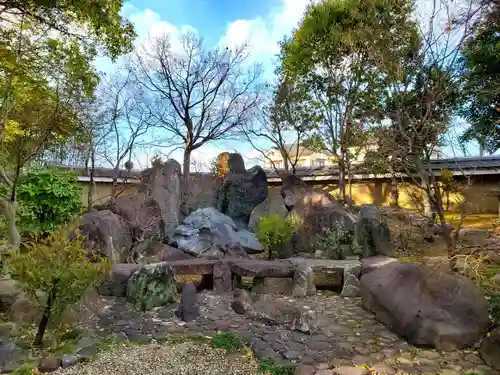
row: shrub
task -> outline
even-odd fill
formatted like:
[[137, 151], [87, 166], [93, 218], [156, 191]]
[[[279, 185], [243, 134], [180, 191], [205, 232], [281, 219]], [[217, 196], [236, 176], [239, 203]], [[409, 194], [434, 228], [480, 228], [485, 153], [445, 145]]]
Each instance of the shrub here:
[[[64, 310], [80, 300], [83, 294], [91, 287], [99, 283], [103, 278], [108, 270], [109, 265], [108, 261], [96, 255], [90, 254], [83, 246], [84, 238], [77, 233], [71, 241], [67, 231], [57, 231], [46, 240], [29, 245], [26, 252], [11, 252], [7, 258], [5, 264], [11, 278], [19, 282], [24, 291], [40, 305], [42, 313], [34, 343], [36, 346], [41, 344], [49, 320], [56, 320]], [[40, 291], [45, 298], [38, 298]]]
[[42, 169], [38, 170], [33, 170], [21, 177], [17, 191], [18, 200], [20, 204], [20, 219], [19, 223], [23, 233], [35, 236], [45, 236], [69, 222], [73, 217], [81, 212], [82, 208], [81, 196], [82, 192], [75, 175], [67, 172], [53, 169]]
[[290, 219], [283, 219], [277, 214], [266, 217], [261, 217], [259, 221], [259, 225], [256, 236], [261, 245], [269, 252], [269, 258], [272, 258], [272, 249], [276, 246], [282, 244], [291, 239], [292, 235], [298, 228], [300, 222]]
[[326, 252], [329, 258], [336, 259], [343, 259], [348, 255], [362, 255], [362, 249], [357, 242], [356, 239], [355, 233], [350, 231], [345, 230], [341, 224], [337, 223], [330, 228], [326, 228], [323, 233], [316, 236], [316, 243], [320, 250], [322, 250]]

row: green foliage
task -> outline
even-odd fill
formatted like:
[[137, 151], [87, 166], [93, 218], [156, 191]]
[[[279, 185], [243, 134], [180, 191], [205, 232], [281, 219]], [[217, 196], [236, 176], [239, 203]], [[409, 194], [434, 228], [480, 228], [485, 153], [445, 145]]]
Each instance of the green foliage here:
[[498, 292], [488, 297], [490, 315], [493, 321], [496, 325], [500, 325], [500, 292]]
[[212, 337], [211, 341], [211, 345], [217, 348], [220, 348], [232, 353], [242, 351], [244, 348], [244, 344], [240, 338], [233, 333], [229, 332], [216, 332]]
[[[21, 2], [8, 0], [2, 3], [3, 11], [7, 13], [12, 10], [23, 15], [27, 22], [36, 22], [42, 25], [58, 31], [64, 36], [96, 44], [94, 48], [101, 48], [113, 59], [132, 50], [132, 43], [136, 35], [132, 23], [122, 18], [120, 14], [123, 6], [123, 0], [83, 0], [79, 1], [61, 0], [48, 1], [44, 0], [26, 0]], [[77, 30], [77, 26], [83, 26], [91, 38], [84, 38]]]
[[259, 368], [260, 372], [264, 374], [277, 375], [293, 375], [295, 372], [296, 364], [290, 362], [286, 362], [278, 363], [270, 359], [264, 358], [259, 361]]
[[323, 233], [316, 236], [316, 243], [319, 249], [325, 251], [329, 258], [338, 260], [350, 255], [357, 255], [361, 257], [363, 254], [363, 250], [356, 240], [356, 236], [354, 232], [348, 231], [339, 223], [335, 223], [331, 228], [326, 228]]
[[66, 224], [76, 215], [80, 213], [82, 209], [81, 194], [82, 192], [74, 174], [54, 169], [41, 169], [39, 170], [31, 170], [21, 178], [17, 191], [21, 209], [20, 226], [24, 232], [34, 235], [46, 235], [57, 229], [62, 225]]
[[299, 223], [289, 219], [283, 219], [277, 213], [268, 217], [261, 217], [259, 221], [259, 226], [256, 235], [257, 239], [266, 250], [270, 250], [273, 246], [281, 244], [291, 239], [294, 232], [298, 229]]
[[[27, 245], [28, 249], [24, 252], [11, 252], [6, 260], [5, 265], [11, 278], [19, 283], [26, 294], [39, 304], [43, 313], [37, 336], [40, 345], [48, 320], [56, 320], [69, 307], [79, 301], [84, 294], [93, 286], [99, 284], [107, 273], [110, 265], [108, 261], [94, 254], [90, 254], [84, 247], [84, 238], [77, 233], [70, 238], [70, 232], [61, 230], [53, 234], [47, 240]], [[39, 292], [47, 298], [39, 298]], [[45, 324], [41, 323], [45, 320]]]
[[491, 12], [477, 27], [474, 34], [464, 46], [462, 62], [463, 78], [462, 97], [464, 106], [460, 109], [460, 113], [468, 122], [469, 126], [460, 139], [464, 142], [475, 140], [488, 152], [493, 153], [500, 149], [500, 18], [500, 12], [497, 7], [493, 7]]

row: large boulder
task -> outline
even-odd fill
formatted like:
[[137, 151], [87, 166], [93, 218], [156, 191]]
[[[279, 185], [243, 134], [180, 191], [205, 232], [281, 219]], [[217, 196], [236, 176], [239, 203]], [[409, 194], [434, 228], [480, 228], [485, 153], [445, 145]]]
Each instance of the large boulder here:
[[177, 227], [171, 240], [171, 244], [193, 256], [199, 257], [216, 256], [222, 256], [228, 248], [238, 244], [249, 254], [261, 253], [263, 249], [254, 234], [246, 230], [239, 230], [232, 219], [213, 208], [203, 208], [194, 212], [185, 219], [182, 224]]
[[221, 212], [231, 217], [240, 228], [247, 229], [252, 210], [267, 198], [268, 192], [267, 176], [264, 170], [259, 166], [253, 167], [247, 171], [244, 168], [244, 164], [241, 155], [237, 154], [229, 154], [229, 173], [225, 176], [217, 193], [215, 207]]
[[265, 217], [271, 216], [277, 213], [281, 218], [285, 218], [288, 213], [288, 211], [280, 194], [280, 190], [276, 189], [270, 189], [268, 195], [265, 200], [255, 207], [252, 211], [249, 220], [248, 229], [253, 232], [257, 231], [259, 226], [260, 218]]
[[472, 281], [427, 269], [422, 265], [397, 261], [393, 261], [372, 270], [361, 277], [359, 289], [364, 307], [374, 313], [376, 318], [387, 326], [393, 331], [406, 339], [411, 344], [419, 346], [432, 346], [439, 350], [453, 351], [465, 348], [475, 343], [484, 335], [490, 324], [487, 301], [482, 293]]
[[83, 215], [79, 229], [80, 234], [86, 236], [85, 247], [96, 251], [117, 263], [125, 263], [129, 259], [134, 243], [134, 237], [129, 225], [123, 217], [112, 212], [106, 209], [105, 210], [88, 212]]
[[391, 239], [391, 234], [386, 219], [380, 210], [375, 205], [362, 205], [359, 209], [358, 218], [356, 224], [356, 239], [358, 244], [361, 248], [364, 257], [379, 255], [383, 255], [391, 257], [394, 256], [394, 248]]
[[123, 218], [125, 222], [130, 228], [132, 234], [137, 240], [150, 239], [162, 240], [165, 234], [165, 226], [160, 205], [155, 199], [133, 196], [121, 196], [116, 198], [105, 206], [107, 209]]
[[174, 271], [167, 263], [158, 263], [144, 266], [139, 269], [128, 279], [127, 286], [127, 300], [133, 304], [140, 311], [147, 311], [153, 308], [169, 304], [175, 302], [176, 296], [176, 285]]
[[151, 168], [143, 171], [141, 176], [142, 182], [140, 190], [145, 196], [157, 202], [160, 208], [161, 214], [165, 227], [165, 231], [167, 235], [171, 235], [179, 223], [180, 216], [181, 194], [181, 189], [180, 185], [181, 179], [181, 166], [175, 159], [168, 159], [165, 163], [158, 167]]
[[479, 351], [483, 359], [488, 365], [497, 370], [500, 370], [500, 328], [497, 328], [489, 337], [485, 338], [481, 346]]

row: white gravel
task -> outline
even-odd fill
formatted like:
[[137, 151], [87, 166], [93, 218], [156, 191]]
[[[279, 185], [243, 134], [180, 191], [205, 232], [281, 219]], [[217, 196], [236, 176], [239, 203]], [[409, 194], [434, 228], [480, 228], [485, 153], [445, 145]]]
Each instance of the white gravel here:
[[101, 353], [96, 360], [79, 364], [73, 367], [59, 370], [52, 374], [61, 375], [170, 375], [261, 375], [258, 370], [258, 365], [252, 360], [240, 354], [229, 354], [223, 350], [214, 348], [206, 344], [201, 344], [190, 342], [173, 344], [153, 344], [137, 346], [128, 346]]

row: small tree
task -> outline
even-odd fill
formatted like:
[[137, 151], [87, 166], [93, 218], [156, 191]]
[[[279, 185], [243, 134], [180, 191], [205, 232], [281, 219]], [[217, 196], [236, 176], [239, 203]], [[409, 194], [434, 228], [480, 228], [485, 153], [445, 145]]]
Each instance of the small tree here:
[[[89, 256], [89, 252], [83, 248], [84, 239], [78, 235], [73, 240], [69, 237], [67, 231], [59, 231], [45, 241], [31, 245], [28, 251], [22, 253], [12, 252], [6, 261], [6, 267], [12, 279], [18, 281], [25, 292], [40, 305], [42, 314], [34, 341], [34, 345], [41, 345], [49, 321], [56, 320], [69, 307], [79, 301], [84, 293], [91, 287], [98, 284], [102, 280], [109, 268], [108, 261], [95, 255]], [[44, 298], [38, 298], [40, 292], [44, 294]]]
[[277, 214], [275, 214], [268, 217], [260, 217], [259, 226], [256, 235], [257, 238], [264, 248], [264, 249], [268, 251], [268, 258], [269, 260], [273, 258], [273, 249], [283, 244], [290, 240], [294, 232], [299, 228], [300, 224], [298, 220], [289, 218], [284, 219]]

